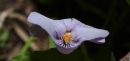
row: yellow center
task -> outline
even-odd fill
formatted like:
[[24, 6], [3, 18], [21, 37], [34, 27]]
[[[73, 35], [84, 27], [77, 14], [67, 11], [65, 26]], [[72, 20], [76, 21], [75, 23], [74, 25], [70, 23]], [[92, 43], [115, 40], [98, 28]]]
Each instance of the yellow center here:
[[62, 38], [66, 45], [67, 44], [70, 42], [72, 35], [70, 32], [68, 32], [64, 34]]

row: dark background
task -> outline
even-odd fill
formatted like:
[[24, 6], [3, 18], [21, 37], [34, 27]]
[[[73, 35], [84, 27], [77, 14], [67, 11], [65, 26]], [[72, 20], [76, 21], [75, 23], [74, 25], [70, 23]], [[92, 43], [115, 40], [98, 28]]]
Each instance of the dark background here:
[[[111, 33], [109, 35], [106, 39], [106, 43], [104, 44], [97, 44], [90, 42], [85, 42], [87, 51], [90, 57], [95, 58], [95, 56], [97, 56], [99, 52], [103, 52], [102, 54], [106, 53], [107, 54], [108, 50], [109, 52], [113, 52], [116, 59], [118, 60], [120, 59], [130, 51], [130, 39], [129, 41], [130, 35], [130, 7], [128, 3], [124, 0], [25, 0], [27, 1], [22, 0], [23, 4], [22, 2], [21, 5], [17, 7], [17, 8], [13, 11], [21, 14], [24, 14], [27, 18], [28, 14], [26, 14], [24, 10], [27, 5], [28, 7], [28, 5], [30, 2], [33, 7], [35, 7], [29, 12], [34, 11], [38, 12], [50, 18], [55, 19], [56, 19], [75, 18], [82, 22], [93, 27], [107, 30]], [[19, 19], [13, 18], [6, 18], [7, 21], [4, 22], [4, 26], [0, 29], [7, 29], [9, 25], [10, 25], [14, 22], [18, 23], [27, 33], [29, 36], [28, 27], [25, 25], [22, 24], [25, 22], [17, 21]], [[11, 7], [14, 7], [20, 4], [21, 3], [16, 4], [18, 0], [1, 0], [0, 10], [1, 12]], [[2, 53], [0, 54], [6, 53], [8, 52], [12, 50], [10, 49], [14, 47], [12, 47], [9, 49], [2, 47], [0, 52]], [[24, 43], [21, 38], [17, 35], [16, 35], [19, 40], [23, 45]], [[16, 30], [10, 30], [11, 35], [12, 34], [16, 34], [15, 31]], [[3, 52], [4, 49], [8, 49], [7, 50], [6, 52], [5, 51]], [[3, 60], [7, 58], [7, 57], [0, 59]], [[15, 21], [11, 22], [10, 19]], [[16, 42], [15, 40], [15, 43], [18, 43], [18, 41]], [[101, 55], [102, 57], [106, 55], [104, 55]], [[6, 41], [9, 42], [9, 40]], [[27, 3], [28, 1], [29, 3]], [[3, 32], [2, 30], [1, 32]], [[7, 28], [6, 27], [7, 25]], [[6, 47], [6, 44], [5, 45]]]

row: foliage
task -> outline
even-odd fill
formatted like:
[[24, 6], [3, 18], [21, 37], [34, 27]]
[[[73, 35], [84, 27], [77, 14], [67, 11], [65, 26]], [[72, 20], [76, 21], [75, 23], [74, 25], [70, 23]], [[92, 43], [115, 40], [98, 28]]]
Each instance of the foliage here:
[[15, 57], [10, 60], [11, 61], [53, 61], [51, 60], [56, 61], [83, 61], [82, 55], [80, 51], [79, 50], [75, 50], [73, 53], [66, 55], [63, 54], [58, 51], [57, 50], [56, 48], [52, 48], [52, 49], [45, 51], [36, 51], [32, 53], [28, 54], [20, 55]]

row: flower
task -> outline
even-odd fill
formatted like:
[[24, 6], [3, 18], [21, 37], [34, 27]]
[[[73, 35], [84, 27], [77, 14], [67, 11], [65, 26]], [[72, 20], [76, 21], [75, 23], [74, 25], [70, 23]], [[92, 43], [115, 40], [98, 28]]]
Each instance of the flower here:
[[52, 38], [52, 39], [56, 46], [59, 51], [64, 54], [68, 54], [72, 52], [77, 48], [78, 48], [81, 43], [85, 41], [88, 41], [96, 43], [105, 43], [105, 37], [107, 37], [109, 33], [108, 31], [100, 29], [95, 28], [88, 25], [86, 25], [77, 20], [78, 19], [72, 18], [58, 20], [54, 20], [46, 17], [36, 12], [31, 12], [29, 16], [28, 17], [28, 21], [32, 23], [32, 24], [29, 29], [31, 35], [36, 37], [40, 37], [44, 35], [45, 34], [44, 31], [46, 31]]

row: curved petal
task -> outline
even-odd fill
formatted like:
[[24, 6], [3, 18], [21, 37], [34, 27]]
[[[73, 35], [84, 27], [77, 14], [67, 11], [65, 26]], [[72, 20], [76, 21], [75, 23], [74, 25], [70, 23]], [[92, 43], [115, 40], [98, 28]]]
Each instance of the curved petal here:
[[48, 36], [48, 33], [42, 28], [38, 25], [34, 24], [31, 24], [30, 28], [29, 26], [29, 31], [31, 35], [35, 37], [39, 37]]
[[106, 43], [105, 42], [105, 38], [100, 37], [98, 38], [93, 39], [90, 41], [98, 44]]
[[[29, 16], [28, 17], [28, 21], [34, 24], [38, 25], [44, 29], [50, 34], [52, 34], [53, 30], [51, 30], [53, 27], [54, 26], [55, 28], [56, 24], [55, 26], [55, 21], [53, 21], [53, 20], [46, 17], [36, 12], [31, 12]], [[50, 25], [50, 26], [49, 27], [49, 25]]]
[[31, 12], [29, 16], [28, 17], [28, 21], [34, 24], [38, 25], [42, 28], [47, 31], [50, 36], [51, 34], [51, 37], [55, 37], [54, 33], [57, 32], [59, 33], [57, 34], [61, 34], [60, 35], [65, 32], [66, 29], [60, 25], [63, 25], [59, 23], [58, 23], [55, 21], [40, 14], [36, 12]]
[[95, 43], [104, 43], [105, 41], [105, 37], [107, 37], [109, 33], [108, 31], [100, 29], [92, 28], [83, 28], [77, 27], [72, 34], [73, 34], [74, 39], [79, 41], [83, 41], [81, 42], [88, 40]]
[[58, 22], [65, 25], [66, 29], [68, 30], [72, 30], [73, 31], [77, 26], [81, 27], [90, 28], [94, 28], [88, 25], [86, 25], [74, 18], [69, 18], [67, 19], [55, 20]]

